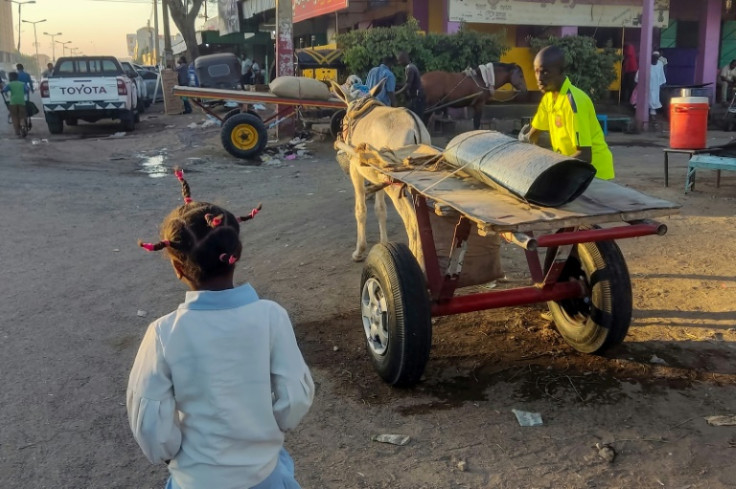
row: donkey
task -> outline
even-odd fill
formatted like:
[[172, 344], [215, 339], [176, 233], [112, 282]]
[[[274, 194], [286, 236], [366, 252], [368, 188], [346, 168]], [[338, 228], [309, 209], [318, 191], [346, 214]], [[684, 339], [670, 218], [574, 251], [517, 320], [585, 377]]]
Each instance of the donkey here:
[[[350, 146], [355, 147], [365, 143], [379, 150], [384, 148], [395, 149], [414, 144], [431, 144], [431, 137], [422, 120], [408, 109], [388, 107], [373, 98], [382, 90], [385, 80], [382, 80], [365, 98], [351, 99], [341, 86], [332, 82], [332, 91], [347, 104], [347, 110], [342, 125], [341, 139]], [[375, 210], [379, 225], [380, 242], [387, 242], [385, 193], [389, 195], [406, 228], [410, 247], [420, 266], [424, 269], [424, 262], [418, 234], [418, 226], [412, 201], [404, 194], [403, 189], [391, 185], [385, 186], [387, 179], [374, 169], [361, 164], [359, 156], [353, 154], [349, 159], [348, 172], [353, 185], [355, 198], [355, 215], [357, 227], [357, 237], [356, 248], [352, 255], [353, 261], [364, 261], [366, 254], [367, 244], [365, 231], [366, 215], [366, 191], [365, 180], [381, 185], [384, 190], [378, 190], [375, 195]]]

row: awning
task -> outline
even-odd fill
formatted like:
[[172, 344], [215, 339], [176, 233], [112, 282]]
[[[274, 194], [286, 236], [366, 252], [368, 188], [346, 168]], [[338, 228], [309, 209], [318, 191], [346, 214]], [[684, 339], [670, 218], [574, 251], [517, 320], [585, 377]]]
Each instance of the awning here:
[[276, 0], [245, 0], [242, 5], [243, 19], [249, 19], [256, 15], [276, 8]]

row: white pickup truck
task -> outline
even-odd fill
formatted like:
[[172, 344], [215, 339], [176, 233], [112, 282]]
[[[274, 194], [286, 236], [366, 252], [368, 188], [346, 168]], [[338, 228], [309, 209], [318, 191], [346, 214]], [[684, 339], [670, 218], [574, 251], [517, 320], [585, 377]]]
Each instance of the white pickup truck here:
[[95, 122], [101, 119], [119, 119], [124, 131], [134, 131], [135, 123], [139, 121], [138, 96], [135, 83], [125, 72], [117, 58], [108, 56], [83, 56], [81, 57], [65, 57], [59, 58], [50, 77], [41, 83], [40, 89], [46, 121], [50, 134], [59, 134], [63, 132], [63, 123], [73, 127], [80, 119], [90, 122]]

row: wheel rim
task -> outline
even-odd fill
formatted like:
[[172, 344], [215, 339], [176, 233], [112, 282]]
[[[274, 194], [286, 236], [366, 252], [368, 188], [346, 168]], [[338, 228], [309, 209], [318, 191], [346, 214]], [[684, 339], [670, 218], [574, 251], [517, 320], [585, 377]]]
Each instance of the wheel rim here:
[[255, 127], [249, 124], [239, 124], [234, 127], [231, 133], [231, 142], [238, 150], [249, 150], [254, 148], [258, 142], [258, 134]]
[[361, 311], [364, 329], [369, 347], [376, 355], [384, 355], [388, 347], [389, 340], [388, 323], [388, 310], [385, 295], [379, 281], [374, 278], [369, 278], [364, 284], [361, 296]]
[[[590, 294], [587, 294], [582, 297], [562, 300], [558, 302], [560, 310], [569, 321], [578, 325], [583, 325], [590, 316], [593, 308]], [[574, 280], [581, 282], [587, 291], [592, 292], [591, 288], [590, 279], [581, 262], [579, 257], [572, 255], [569, 259], [558, 280], [560, 282]]]

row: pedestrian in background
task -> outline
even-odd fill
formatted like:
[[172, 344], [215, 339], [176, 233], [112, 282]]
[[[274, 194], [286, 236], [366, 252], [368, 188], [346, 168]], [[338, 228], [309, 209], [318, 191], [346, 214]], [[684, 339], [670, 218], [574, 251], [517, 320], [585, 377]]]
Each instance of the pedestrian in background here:
[[245, 85], [252, 85], [252, 69], [253, 61], [245, 54], [241, 63], [241, 86], [244, 90]]
[[42, 78], [47, 78], [53, 75], [53, 65], [52, 63], [48, 63], [47, 65], [47, 69], [42, 72]]
[[422, 119], [424, 118], [424, 111], [426, 103], [426, 99], [421, 80], [421, 76], [419, 71], [415, 64], [411, 62], [409, 55], [406, 51], [401, 51], [397, 57], [398, 62], [405, 66], [405, 83], [402, 88], [396, 91], [396, 94], [406, 93], [407, 103], [407, 107]]
[[[649, 67], [650, 72], [649, 85], [649, 113], [653, 120], [656, 115], [658, 110], [662, 108], [662, 104], [660, 98], [661, 86], [666, 83], [666, 79], [664, 71], [664, 64], [660, 62], [660, 55], [656, 50], [651, 57], [651, 63]], [[638, 71], [635, 79], [638, 84]]]
[[28, 73], [24, 71], [24, 66], [20, 63], [16, 65], [17, 71], [18, 81], [25, 83], [28, 86], [30, 94], [34, 92], [33, 83], [31, 77]]
[[380, 65], [371, 69], [366, 78], [366, 85], [371, 89], [378, 85], [384, 78], [386, 81], [381, 91], [374, 97], [385, 105], [392, 107], [396, 107], [396, 99], [395, 95], [396, 85], [396, 78], [391, 69], [394, 63], [395, 58], [392, 56], [385, 56]]
[[[177, 69], [177, 81], [178, 85], [183, 86], [189, 86], [189, 70], [186, 58], [182, 56], [179, 59]], [[192, 108], [190, 103], [187, 97], [181, 97], [184, 105], [184, 109], [183, 114], [188, 114], [192, 113]]]
[[9, 81], [2, 89], [2, 93], [10, 93], [9, 109], [15, 134], [20, 137], [24, 136], [22, 130], [25, 126], [26, 122], [26, 96], [29, 92], [27, 84], [19, 80], [18, 73], [12, 71], [9, 75]]
[[634, 46], [630, 44], [625, 44], [623, 52], [621, 91], [621, 99], [625, 104], [629, 103], [636, 84], [636, 76], [638, 69], [638, 64], [636, 52]]
[[729, 62], [729, 64], [722, 67], [719, 73], [718, 83], [720, 90], [721, 101], [723, 105], [728, 105], [730, 102], [730, 96], [734, 82], [736, 79], [736, 59]]

